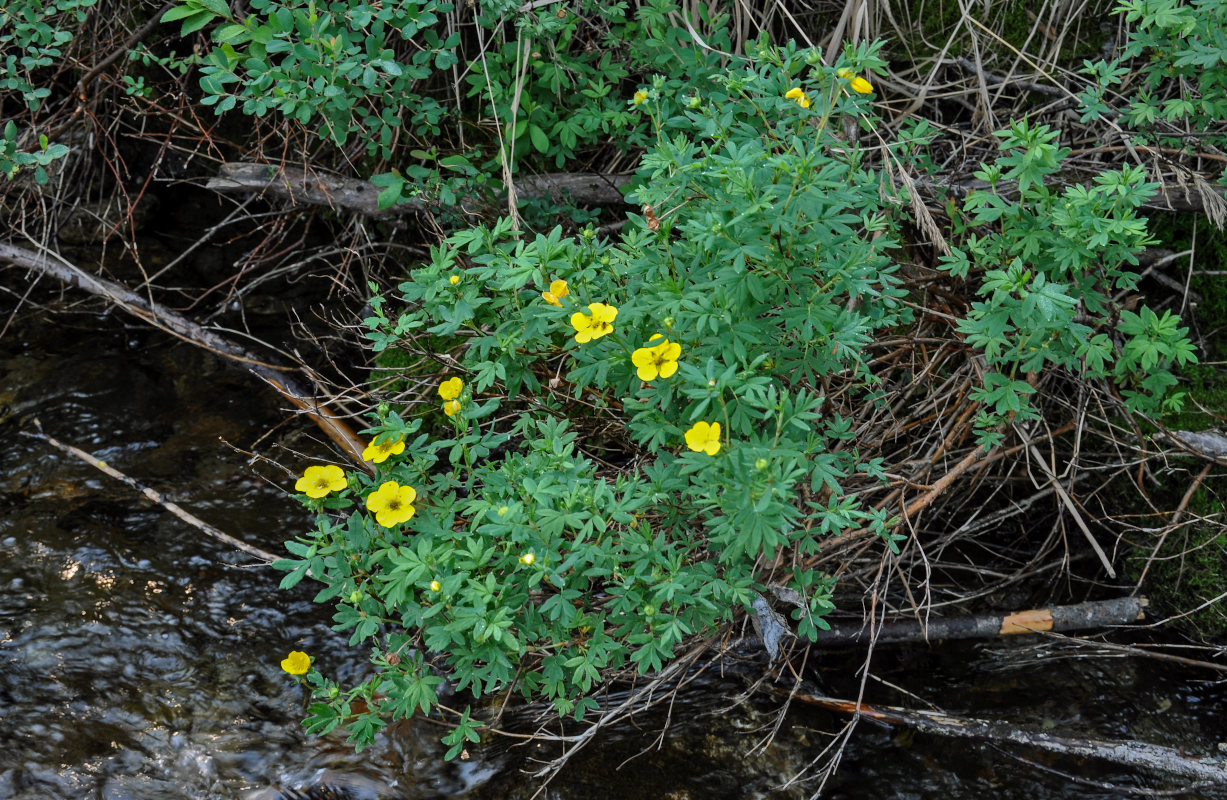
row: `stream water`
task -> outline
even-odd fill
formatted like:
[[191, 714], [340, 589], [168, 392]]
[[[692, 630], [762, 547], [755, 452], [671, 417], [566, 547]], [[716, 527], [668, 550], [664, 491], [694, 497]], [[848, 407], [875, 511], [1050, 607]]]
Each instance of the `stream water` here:
[[[288, 492], [295, 477], [232, 448], [255, 449], [291, 466], [329, 452], [310, 427], [287, 422], [279, 398], [209, 354], [120, 318], [78, 312], [49, 318], [25, 310], [0, 339], [0, 798], [19, 800], [214, 798], [241, 800], [306, 797], [310, 787], [336, 786], [336, 798], [528, 798], [537, 786], [524, 775], [544, 754], [495, 742], [464, 761], [444, 763], [439, 728], [427, 723], [401, 724], [359, 755], [337, 738], [312, 739], [301, 733], [302, 692], [278, 665], [289, 649], [303, 649], [343, 681], [363, 670], [363, 653], [351, 652], [306, 583], [287, 593], [276, 588], [280, 576], [215, 542], [91, 467], [24, 435], [37, 416], [47, 431], [162, 491], [229, 534], [276, 553], [309, 519]], [[1227, 692], [1215, 673], [1135, 658], [1058, 657], [1052, 648], [1018, 640], [930, 648], [880, 648], [866, 699], [920, 708], [928, 700], [956, 714], [1005, 720], [1075, 736], [1141, 739], [1209, 755], [1227, 738]], [[572, 761], [542, 798], [724, 798], [807, 797], [815, 784], [781, 785], [817, 757], [844, 719], [799, 708], [785, 716], [770, 747], [758, 748], [777, 724], [771, 701], [735, 704], [739, 682], [713, 678], [680, 695], [675, 704], [608, 731]], [[1112, 766], [1031, 755], [1041, 764], [1022, 764], [988, 745], [918, 736], [861, 721], [825, 796], [836, 798], [1124, 798], [1106, 782], [1150, 790], [1178, 786], [1177, 780], [1123, 773]], [[858, 654], [819, 656], [818, 675], [845, 696], [856, 690]], [[1224, 787], [1208, 787], [1194, 796], [1227, 797]]]

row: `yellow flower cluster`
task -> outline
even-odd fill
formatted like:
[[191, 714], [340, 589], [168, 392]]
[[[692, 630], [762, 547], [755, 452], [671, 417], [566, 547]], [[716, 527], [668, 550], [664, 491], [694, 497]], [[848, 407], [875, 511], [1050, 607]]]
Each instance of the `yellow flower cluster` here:
[[548, 304], [561, 307], [561, 299], [565, 297], [569, 294], [569, 288], [565, 280], [554, 280], [550, 285], [549, 290], [541, 293], [543, 298]]
[[459, 398], [463, 390], [463, 381], [458, 377], [453, 377], [442, 382], [438, 388], [438, 393], [444, 401], [443, 408], [446, 415], [450, 417], [455, 415], [461, 408], [461, 403]]
[[638, 106], [645, 102], [648, 98], [647, 92], [640, 90], [634, 93], [632, 101], [634, 105]]
[[613, 331], [613, 322], [618, 313], [618, 309], [611, 305], [598, 302], [589, 304], [590, 315], [578, 311], [571, 316], [570, 323], [576, 331], [575, 338], [577, 342], [584, 343], [605, 336]]
[[632, 353], [632, 363], [637, 369], [637, 375], [641, 380], [650, 382], [658, 377], [663, 378], [669, 378], [675, 373], [678, 367], [677, 362], [681, 352], [680, 344], [671, 342], [658, 332], [650, 338], [647, 347], [639, 348]]

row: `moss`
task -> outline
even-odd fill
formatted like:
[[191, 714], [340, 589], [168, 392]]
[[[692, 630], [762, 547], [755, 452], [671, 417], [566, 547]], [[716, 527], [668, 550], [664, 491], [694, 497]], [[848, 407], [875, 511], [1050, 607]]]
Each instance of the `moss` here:
[[[1146, 569], [1144, 590], [1160, 614], [1167, 616], [1188, 612], [1205, 604], [1227, 591], [1227, 526], [1222, 522], [1224, 493], [1227, 489], [1227, 479], [1211, 479], [1194, 493], [1186, 510], [1186, 519], [1199, 520], [1167, 535], [1156, 553], [1154, 549], [1158, 542], [1140, 543], [1129, 560], [1129, 570], [1134, 580], [1138, 580]], [[1227, 638], [1227, 602], [1221, 600], [1175, 620], [1174, 624], [1188, 633], [1207, 639]], [[1172, 507], [1180, 501], [1173, 498]]]

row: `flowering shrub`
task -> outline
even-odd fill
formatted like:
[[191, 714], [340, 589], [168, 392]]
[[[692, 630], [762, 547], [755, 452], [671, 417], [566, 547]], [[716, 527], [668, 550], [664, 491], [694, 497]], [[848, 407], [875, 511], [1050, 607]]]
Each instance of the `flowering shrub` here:
[[[837, 136], [843, 119], [867, 119], [869, 104], [830, 68], [793, 50], [762, 49], [755, 65], [723, 75], [686, 113], [654, 121], [658, 139], [644, 160], [634, 198], [657, 212], [632, 219], [616, 243], [591, 232], [565, 239], [560, 230], [520, 240], [507, 221], [455, 233], [401, 284], [396, 300], [378, 299], [368, 324], [377, 347], [408, 345], [407, 333], [421, 330], [455, 359], [457, 373], [438, 386], [445, 416], [427, 406], [382, 410], [374, 434], [376, 475], [350, 474], [350, 492], [310, 501], [321, 513], [317, 532], [292, 544], [285, 586], [309, 574], [327, 584], [317, 600], [338, 600], [337, 627], [374, 646], [375, 677], [346, 693], [316, 672], [309, 728], [323, 732], [343, 722], [361, 743], [387, 719], [434, 707], [440, 666], [475, 696], [508, 688], [552, 701], [560, 713], [582, 714], [593, 706], [585, 694], [614, 670], [660, 670], [687, 637], [732, 619], [766, 583], [785, 585], [805, 599], [794, 615], [802, 636], [825, 626], [832, 580], [801, 565], [830, 534], [862, 526], [885, 536], [888, 518], [844, 495], [839, 481], [854, 470], [878, 475], [882, 466], [840, 446], [849, 426], [823, 399], [821, 381], [837, 380], [867, 394], [875, 384], [863, 351], [875, 332], [908, 320], [889, 254], [895, 243], [878, 179]], [[861, 48], [837, 66], [865, 70], [880, 65], [874, 48]], [[458, 752], [476, 723], [466, 718], [448, 740]], [[358, 714], [352, 702], [361, 695], [369, 710]], [[788, 93], [802, 85], [808, 105]]]
[[[650, 118], [655, 140], [643, 157], [630, 198], [641, 207], [612, 242], [591, 230], [520, 236], [509, 219], [453, 233], [399, 284], [394, 297], [375, 296], [366, 324], [373, 349], [416, 348], [455, 373], [437, 385], [443, 412], [429, 400], [399, 408], [383, 405], [372, 428], [375, 475], [350, 474], [346, 488], [305, 500], [319, 512], [316, 531], [288, 544], [286, 587], [309, 575], [325, 584], [316, 600], [337, 602], [336, 627], [372, 649], [373, 676], [348, 690], [314, 670], [306, 676], [315, 696], [306, 725], [319, 733], [344, 725], [360, 745], [388, 720], [437, 708], [441, 671], [474, 696], [510, 690], [580, 718], [595, 705], [588, 693], [612, 674], [660, 670], [690, 636], [713, 632], [772, 588], [797, 600], [792, 615], [801, 638], [825, 628], [835, 580], [812, 566], [826, 538], [855, 530], [877, 536], [893, 550], [900, 537], [886, 508], [864, 507], [844, 485], [886, 480], [882, 459], [861, 456], [846, 409], [873, 404], [880, 388], [868, 352], [877, 337], [897, 332], [913, 318], [894, 262], [899, 207], [882, 172], [868, 166], [846, 131], [874, 131], [872, 72], [882, 67], [876, 44], [851, 48], [830, 67], [815, 53], [759, 45], [750, 60], [698, 86], [659, 80], [627, 101]], [[1144, 401], [1162, 405], [1168, 385], [1145, 385], [1147, 371], [1189, 355], [1168, 317], [1109, 317], [1104, 294], [1131, 285], [1125, 266], [1146, 238], [1133, 213], [1147, 188], [1130, 172], [1104, 176], [1094, 190], [1050, 191], [1043, 179], [1062, 156], [1045, 131], [1019, 124], [1003, 140], [1004, 156], [982, 174], [995, 190], [1000, 179], [1017, 182], [1017, 200], [992, 191], [970, 197], [966, 210], [984, 230], [956, 246], [943, 266], [959, 279], [983, 274], [982, 302], [959, 325], [969, 348], [982, 348], [990, 369], [979, 392], [986, 446], [1006, 420], [1025, 415], [1026, 371], [1086, 368], [1145, 390]], [[480, 727], [465, 708], [446, 740], [456, 756]], [[1116, 322], [1129, 340], [1114, 366], [1099, 337]], [[881, 144], [880, 159], [903, 161], [915, 141]]]

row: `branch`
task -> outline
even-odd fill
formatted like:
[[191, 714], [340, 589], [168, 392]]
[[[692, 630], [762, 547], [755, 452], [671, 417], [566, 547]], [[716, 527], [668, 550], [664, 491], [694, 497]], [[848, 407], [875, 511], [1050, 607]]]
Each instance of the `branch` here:
[[[382, 218], [407, 215], [428, 211], [438, 205], [416, 200], [408, 200], [388, 209], [379, 209], [377, 199], [380, 188], [363, 179], [309, 173], [301, 169], [274, 165], [236, 162], [221, 165], [221, 174], [206, 183], [206, 188], [218, 192], [257, 192], [287, 199], [296, 204], [321, 205], [340, 211], [349, 211], [371, 217]], [[517, 197], [549, 197], [559, 199], [568, 194], [574, 202], [583, 205], [621, 204], [626, 202], [620, 188], [631, 181], [630, 175], [591, 173], [558, 173], [517, 179], [515, 189]]]
[[1096, 758], [1126, 767], [1161, 773], [1210, 785], [1227, 785], [1227, 759], [1212, 757], [1193, 757], [1172, 748], [1134, 740], [1115, 741], [1067, 738], [999, 722], [957, 717], [935, 712], [919, 711], [887, 706], [872, 706], [799, 692], [795, 699], [807, 704], [866, 717], [893, 725], [902, 725], [927, 734], [1019, 745], [1075, 758]]
[[374, 466], [361, 459], [365, 444], [346, 422], [318, 400], [291, 375], [293, 368], [273, 363], [252, 353], [170, 309], [140, 296], [125, 287], [90, 274], [48, 250], [33, 251], [0, 242], [0, 259], [53, 277], [68, 285], [82, 289], [106, 300], [148, 323], [177, 337], [244, 366], [249, 372], [270, 384], [287, 400], [305, 413], [336, 443], [355, 465], [372, 473]]
[[39, 421], [36, 417], [33, 422], [38, 432], [20, 431], [22, 435], [39, 439], [98, 469], [114, 479], [121, 481], [133, 488], [183, 521], [208, 535], [255, 557], [269, 565], [279, 558], [269, 552], [248, 544], [219, 530], [193, 515], [152, 488], [147, 487], [83, 450], [61, 442], [45, 433]]
[[814, 641], [815, 646], [851, 644], [874, 639], [879, 643], [894, 642], [917, 642], [944, 639], [988, 638], [1002, 635], [1013, 635], [1052, 631], [1068, 631], [1128, 624], [1144, 618], [1144, 610], [1148, 604], [1147, 598], [1131, 597], [1007, 613], [996, 613], [951, 617], [933, 617], [926, 620], [911, 619], [887, 622], [872, 630], [863, 622], [833, 625], [829, 631], [819, 631]]

